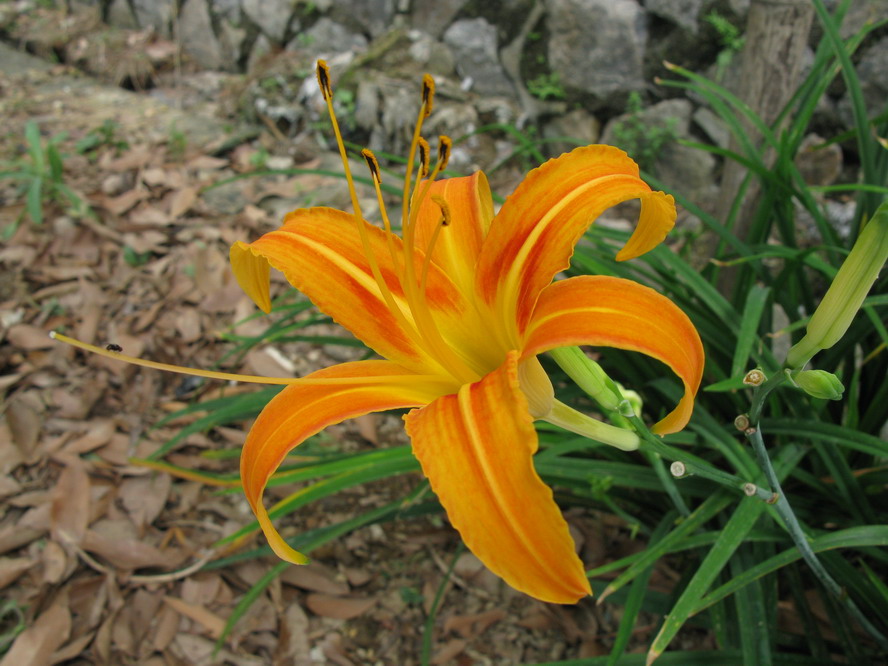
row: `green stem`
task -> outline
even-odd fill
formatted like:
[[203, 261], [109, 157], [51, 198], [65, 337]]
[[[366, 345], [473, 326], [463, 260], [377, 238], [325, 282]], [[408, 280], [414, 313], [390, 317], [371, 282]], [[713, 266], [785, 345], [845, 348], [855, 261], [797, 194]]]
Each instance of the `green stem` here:
[[[888, 640], [867, 618], [825, 569], [810, 546], [806, 536], [791, 506], [788, 501], [768, 455], [762, 435], [761, 429], [756, 418], [746, 430], [745, 434], [752, 445], [758, 461], [772, 490], [776, 495], [775, 509], [783, 521], [786, 529], [803, 558], [822, 585], [840, 601], [844, 603], [851, 613], [861, 625], [884, 649], [888, 650]], [[772, 387], [765, 389], [773, 378], [757, 389], [752, 405], [757, 406], [756, 417], [760, 411], [764, 396], [781, 382], [775, 382]], [[754, 412], [750, 409], [750, 419]], [[776, 378], [784, 375], [780, 373]]]

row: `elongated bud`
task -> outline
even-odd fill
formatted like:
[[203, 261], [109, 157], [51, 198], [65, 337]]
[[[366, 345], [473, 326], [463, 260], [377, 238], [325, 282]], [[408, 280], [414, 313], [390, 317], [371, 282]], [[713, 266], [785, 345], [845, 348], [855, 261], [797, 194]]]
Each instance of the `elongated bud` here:
[[422, 101], [425, 108], [425, 117], [429, 116], [432, 110], [434, 103], [435, 84], [433, 78], [428, 74], [423, 75], [422, 92]]
[[837, 376], [824, 370], [809, 370], [793, 373], [788, 370], [786, 370], [791, 382], [811, 396], [817, 398], [832, 400], [837, 400], [841, 399], [844, 391], [844, 386]]
[[580, 388], [597, 402], [604, 410], [617, 411], [621, 403], [616, 388], [598, 363], [588, 358], [579, 347], [565, 347], [552, 350], [549, 353], [556, 362], [564, 371]]
[[878, 209], [873, 217], [861, 232], [851, 251], [839, 269], [827, 292], [808, 323], [805, 336], [788, 353], [786, 365], [791, 368], [802, 368], [816, 352], [831, 347], [840, 340], [847, 330], [888, 257], [888, 202], [884, 202]]
[[424, 178], [428, 176], [429, 171], [430, 151], [430, 147], [427, 141], [420, 136], [418, 140], [418, 145], [420, 161], [420, 178]]
[[446, 168], [449, 161], [452, 149], [452, 141], [447, 135], [439, 135], [438, 150], [437, 161], [438, 159], [437, 170], [442, 173]]
[[365, 160], [371, 173], [371, 175], [376, 184], [381, 184], [381, 175], [377, 159], [376, 159], [374, 154], [369, 149], [365, 148], [360, 153]]
[[319, 87], [326, 102], [332, 98], [332, 88], [330, 80], [330, 69], [326, 62], [326, 61], [319, 59], [317, 62], [316, 71]]

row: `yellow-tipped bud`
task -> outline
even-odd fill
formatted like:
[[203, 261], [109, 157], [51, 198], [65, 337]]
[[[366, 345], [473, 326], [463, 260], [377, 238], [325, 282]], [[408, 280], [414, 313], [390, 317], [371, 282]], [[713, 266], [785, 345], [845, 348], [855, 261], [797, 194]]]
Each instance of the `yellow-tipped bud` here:
[[786, 365], [791, 368], [802, 368], [818, 351], [830, 348], [843, 337], [888, 257], [888, 202], [881, 205], [873, 217], [861, 232], [851, 251], [839, 269], [830, 287], [808, 323], [805, 336], [788, 352]]
[[435, 85], [434, 80], [428, 73], [423, 76], [422, 91], [422, 100], [425, 110], [425, 117], [429, 116], [432, 110], [434, 102]]
[[332, 88], [330, 80], [330, 69], [326, 61], [319, 59], [317, 62], [316, 71], [319, 87], [326, 102], [332, 98]]
[[376, 184], [381, 184], [381, 174], [377, 160], [370, 149], [364, 148], [361, 152], [362, 157], [364, 157], [370, 171], [373, 179]]
[[418, 137], [418, 145], [420, 161], [420, 168], [419, 177], [423, 178], [427, 177], [429, 173], [430, 151], [430, 147], [427, 141], [422, 137]]
[[442, 173], [446, 168], [449, 161], [452, 149], [452, 141], [447, 135], [440, 135], [439, 138], [437, 160], [438, 158], [437, 170]]

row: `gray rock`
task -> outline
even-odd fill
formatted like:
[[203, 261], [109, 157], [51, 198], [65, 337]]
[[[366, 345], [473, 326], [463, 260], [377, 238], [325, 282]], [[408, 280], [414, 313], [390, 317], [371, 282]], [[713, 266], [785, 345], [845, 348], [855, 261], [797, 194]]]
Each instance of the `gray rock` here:
[[833, 184], [841, 173], [843, 162], [843, 154], [840, 146], [835, 142], [824, 147], [824, 138], [812, 133], [805, 136], [801, 144], [794, 160], [804, 181], [809, 185], [818, 186], [824, 186]]
[[420, 30], [436, 38], [440, 37], [445, 30], [465, 5], [468, 0], [435, 0], [435, 1], [415, 3], [411, 18], [411, 24], [413, 28]]
[[603, 103], [613, 103], [612, 97], [643, 88], [643, 59], [647, 38], [645, 16], [641, 7], [633, 0], [546, 0], [548, 30], [551, 35], [548, 46], [550, 66], [564, 85], [593, 95]]
[[545, 144], [545, 149], [548, 156], [555, 157], [563, 153], [568, 152], [580, 145], [588, 145], [598, 143], [601, 132], [601, 124], [597, 118], [583, 109], [576, 109], [568, 113], [556, 117], [543, 127], [543, 136], [548, 139], [565, 138], [575, 139], [577, 141], [560, 141]]
[[725, 122], [716, 114], [708, 108], [704, 107], [700, 107], [693, 113], [693, 120], [696, 124], [714, 144], [722, 148], [728, 148], [730, 141], [730, 132]]
[[373, 38], [377, 37], [389, 31], [393, 26], [396, 16], [396, 0], [332, 0], [329, 14], [330, 18], [344, 25], [352, 31], [368, 34]]
[[152, 27], [160, 36], [168, 38], [171, 36], [172, 2], [163, 2], [159, 0], [133, 0], [132, 5], [139, 26], [144, 27]]
[[294, 41], [300, 41], [302, 46], [307, 45], [312, 48], [322, 51], [332, 51], [338, 53], [349, 50], [357, 52], [366, 50], [368, 43], [367, 38], [362, 34], [352, 32], [342, 25], [326, 17], [322, 17], [309, 28], [301, 33]]
[[250, 52], [247, 62], [247, 72], [250, 73], [256, 68], [258, 63], [263, 60], [263, 58], [271, 52], [272, 47], [271, 43], [265, 35], [259, 34]]
[[223, 61], [223, 69], [231, 71], [237, 71], [246, 41], [246, 30], [233, 24], [227, 20], [223, 20], [220, 24], [220, 32], [219, 41], [222, 53]]
[[420, 30], [413, 30], [407, 35], [412, 42], [408, 49], [408, 54], [413, 61], [422, 67], [423, 71], [431, 74], [450, 77], [454, 75], [455, 69], [455, 64], [452, 52], [448, 46], [432, 38]]
[[293, 0], [242, 0], [242, 10], [271, 40], [280, 44], [284, 42], [293, 12]]
[[226, 19], [234, 25], [239, 27], [241, 20], [241, 0], [211, 0], [211, 11], [217, 18]]
[[[874, 22], [888, 15], [888, 0], [852, 0], [840, 28], [840, 34], [843, 38], [847, 38], [853, 35], [857, 32], [868, 22]], [[835, 8], [829, 5], [838, 3], [827, 3], [830, 12]]]
[[139, 25], [127, 0], [113, 0], [109, 6], [108, 5], [106, 20], [109, 25], [124, 29], [138, 29]]
[[455, 21], [445, 32], [443, 39], [453, 52], [457, 71], [462, 78], [471, 78], [473, 90], [485, 94], [510, 96], [514, 94], [514, 89], [498, 59], [498, 49], [496, 28], [482, 18]]
[[695, 35], [697, 33], [698, 23], [698, 17], [702, 4], [702, 0], [648, 0], [645, 4], [646, 10], [655, 15], [673, 22], [685, 28]]
[[207, 0], [188, 0], [182, 9], [179, 19], [180, 23], [179, 28], [183, 49], [196, 60], [198, 64], [207, 69], [221, 69], [225, 61], [222, 48], [213, 30]]
[[[644, 126], [671, 127], [679, 138], [689, 138], [689, 133], [692, 105], [688, 100], [677, 98], [665, 100], [638, 112], [638, 116]], [[601, 143], [614, 144], [615, 130], [618, 125], [625, 122], [632, 115], [627, 113], [611, 119], [606, 126], [601, 138]]]

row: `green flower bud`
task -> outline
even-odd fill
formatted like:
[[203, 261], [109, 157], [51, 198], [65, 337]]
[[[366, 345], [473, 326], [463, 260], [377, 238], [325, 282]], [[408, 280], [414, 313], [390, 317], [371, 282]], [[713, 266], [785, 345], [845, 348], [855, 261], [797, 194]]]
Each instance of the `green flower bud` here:
[[840, 400], [845, 389], [843, 385], [836, 375], [822, 370], [808, 370], [790, 374], [790, 380], [798, 387], [811, 396], [817, 398], [833, 400]]
[[566, 347], [550, 350], [549, 353], [556, 362], [564, 371], [584, 392], [595, 400], [604, 409], [610, 411], [617, 410], [620, 402], [612, 382], [598, 363], [588, 358], [579, 347]]
[[791, 368], [802, 368], [817, 351], [830, 348], [844, 335], [888, 257], [888, 202], [884, 202], [861, 232], [850, 253], [839, 269], [831, 285], [809, 322], [805, 335], [788, 353], [786, 365]]

